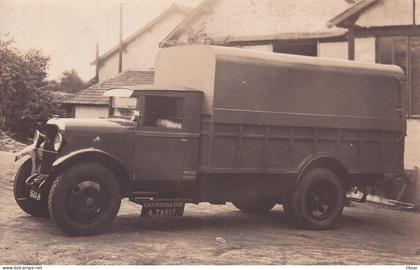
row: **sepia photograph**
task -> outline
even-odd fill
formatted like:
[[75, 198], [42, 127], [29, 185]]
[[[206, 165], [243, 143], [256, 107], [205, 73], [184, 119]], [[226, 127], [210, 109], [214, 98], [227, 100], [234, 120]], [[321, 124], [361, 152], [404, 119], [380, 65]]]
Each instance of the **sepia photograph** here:
[[159, 266], [275, 266], [281, 268], [297, 266], [346, 266], [395, 267], [406, 270], [418, 270], [420, 260], [420, 0], [0, 0], [0, 264], [4, 270], [105, 266], [116, 268]]

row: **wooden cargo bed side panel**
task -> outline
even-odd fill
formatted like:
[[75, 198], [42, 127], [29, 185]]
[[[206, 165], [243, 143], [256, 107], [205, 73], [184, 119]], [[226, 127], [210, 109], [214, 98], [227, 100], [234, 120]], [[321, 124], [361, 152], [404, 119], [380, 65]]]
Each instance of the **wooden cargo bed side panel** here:
[[260, 173], [297, 173], [302, 162], [310, 156], [321, 154], [329, 156], [340, 160], [351, 173], [371, 173], [378, 174], [387, 172], [394, 173], [402, 170], [402, 144], [400, 132], [384, 130], [378, 131], [355, 129], [343, 129], [279, 126], [250, 125], [217, 123], [212, 123], [210, 128], [201, 132], [199, 172], [248, 173], [246, 172]]

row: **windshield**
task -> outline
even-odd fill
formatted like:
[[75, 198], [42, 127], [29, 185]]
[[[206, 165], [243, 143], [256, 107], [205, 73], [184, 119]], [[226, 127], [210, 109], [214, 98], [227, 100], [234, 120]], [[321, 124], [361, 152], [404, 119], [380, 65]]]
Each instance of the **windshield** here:
[[137, 110], [136, 111], [137, 103], [137, 98], [135, 97], [112, 97], [111, 108], [111, 116], [118, 117], [130, 118], [136, 114]]

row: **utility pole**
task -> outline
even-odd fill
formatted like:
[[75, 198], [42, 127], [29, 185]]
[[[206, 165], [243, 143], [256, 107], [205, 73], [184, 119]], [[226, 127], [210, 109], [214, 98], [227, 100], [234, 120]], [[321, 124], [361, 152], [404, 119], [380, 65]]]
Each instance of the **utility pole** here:
[[412, 5], [413, 11], [413, 25], [416, 25], [416, 0], [413, 0], [413, 7]]
[[119, 50], [119, 63], [118, 72], [121, 73], [122, 71], [123, 46], [123, 5], [121, 2], [120, 7], [120, 22], [119, 45], [120, 43]]
[[99, 80], [99, 64], [100, 66], [99, 59], [99, 43], [96, 43], [96, 71], [95, 75], [97, 83]]

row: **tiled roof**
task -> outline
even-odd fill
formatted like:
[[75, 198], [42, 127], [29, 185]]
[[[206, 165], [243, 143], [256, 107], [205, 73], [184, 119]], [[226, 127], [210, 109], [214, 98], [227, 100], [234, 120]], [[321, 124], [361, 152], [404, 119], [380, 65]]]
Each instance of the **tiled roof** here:
[[95, 84], [90, 87], [79, 92], [73, 96], [60, 102], [66, 104], [73, 104], [96, 105], [108, 105], [108, 98], [103, 96], [105, 90], [116, 87], [127, 87], [135, 85], [153, 84], [154, 80], [154, 71], [142, 71], [128, 70], [111, 79]]
[[299, 39], [308, 38], [341, 36], [347, 31], [334, 27], [327, 28], [327, 21], [351, 7], [358, 4], [360, 0], [349, 1], [345, 0], [257, 0], [231, 0], [227, 1], [215, 0], [204, 0], [201, 4], [192, 11], [161, 43], [161, 47], [169, 46], [176, 41], [181, 42], [187, 40], [185, 34], [195, 41], [203, 36], [208, 43], [223, 45], [230, 42], [287, 39]]

